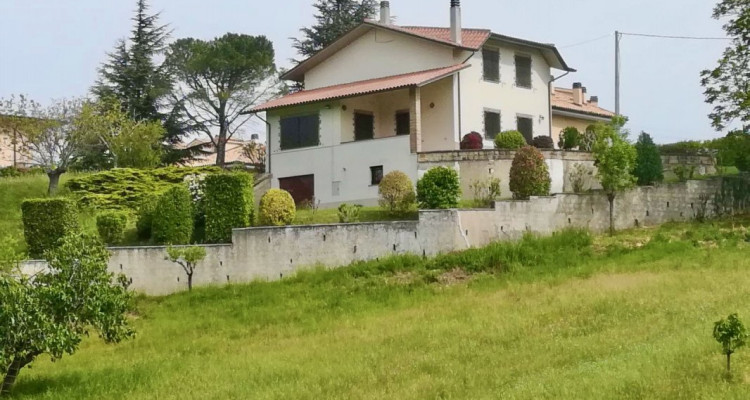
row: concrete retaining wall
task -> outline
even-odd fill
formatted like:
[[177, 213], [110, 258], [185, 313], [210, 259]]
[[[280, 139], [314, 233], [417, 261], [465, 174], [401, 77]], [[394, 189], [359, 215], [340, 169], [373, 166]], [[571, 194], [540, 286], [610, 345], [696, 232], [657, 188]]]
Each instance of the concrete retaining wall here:
[[[207, 258], [199, 264], [194, 277], [194, 285], [209, 285], [279, 279], [303, 268], [319, 265], [337, 267], [357, 261], [408, 253], [428, 256], [480, 246], [496, 241], [517, 239], [528, 231], [547, 235], [568, 227], [586, 228], [599, 233], [608, 229], [608, 202], [604, 195], [597, 193], [585, 195], [565, 194], [536, 198], [526, 201], [499, 201], [492, 210], [456, 210], [422, 211], [417, 221], [238, 229], [233, 231], [233, 244], [206, 246]], [[718, 179], [635, 189], [616, 197], [616, 228], [622, 229], [640, 225], [654, 225], [669, 221], [693, 219], [702, 201], [716, 192], [720, 184]], [[132, 289], [150, 295], [165, 295], [186, 289], [186, 279], [180, 267], [166, 260], [165, 247], [111, 248], [112, 256], [109, 265], [111, 271], [124, 274], [132, 280]], [[25, 264], [25, 272], [36, 272], [45, 265], [39, 261]]]

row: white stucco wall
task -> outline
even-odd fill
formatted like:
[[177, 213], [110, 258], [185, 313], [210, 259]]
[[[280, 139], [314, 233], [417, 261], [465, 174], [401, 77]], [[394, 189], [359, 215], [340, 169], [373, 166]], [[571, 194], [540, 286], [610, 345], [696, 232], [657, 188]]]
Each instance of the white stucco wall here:
[[451, 150], [458, 149], [459, 141], [457, 141], [454, 126], [454, 99], [453, 92], [454, 88], [453, 77], [449, 77], [421, 88], [422, 145], [421, 151], [430, 151]]

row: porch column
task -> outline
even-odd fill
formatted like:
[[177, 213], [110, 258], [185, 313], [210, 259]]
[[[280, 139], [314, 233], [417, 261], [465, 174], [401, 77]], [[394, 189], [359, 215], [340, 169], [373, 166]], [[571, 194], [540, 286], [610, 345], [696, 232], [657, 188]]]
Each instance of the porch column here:
[[421, 152], [422, 133], [421, 114], [421, 87], [411, 87], [409, 91], [410, 101], [410, 148], [412, 153], [416, 153]]

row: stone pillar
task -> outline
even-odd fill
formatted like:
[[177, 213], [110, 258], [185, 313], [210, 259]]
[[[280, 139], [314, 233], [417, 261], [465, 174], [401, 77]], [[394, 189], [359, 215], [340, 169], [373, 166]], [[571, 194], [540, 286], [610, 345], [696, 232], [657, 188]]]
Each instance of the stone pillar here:
[[410, 103], [410, 148], [412, 153], [417, 153], [421, 152], [422, 133], [421, 114], [421, 87], [413, 87], [409, 89]]

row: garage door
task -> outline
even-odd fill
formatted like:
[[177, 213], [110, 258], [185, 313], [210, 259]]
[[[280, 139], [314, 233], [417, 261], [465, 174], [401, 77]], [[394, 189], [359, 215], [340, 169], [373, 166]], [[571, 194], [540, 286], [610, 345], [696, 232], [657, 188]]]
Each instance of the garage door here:
[[279, 178], [279, 187], [282, 189], [287, 191], [291, 194], [297, 205], [303, 204], [307, 202], [312, 202], [315, 196], [314, 187], [314, 175], [305, 175], [303, 176], [299, 176], [283, 178]]

